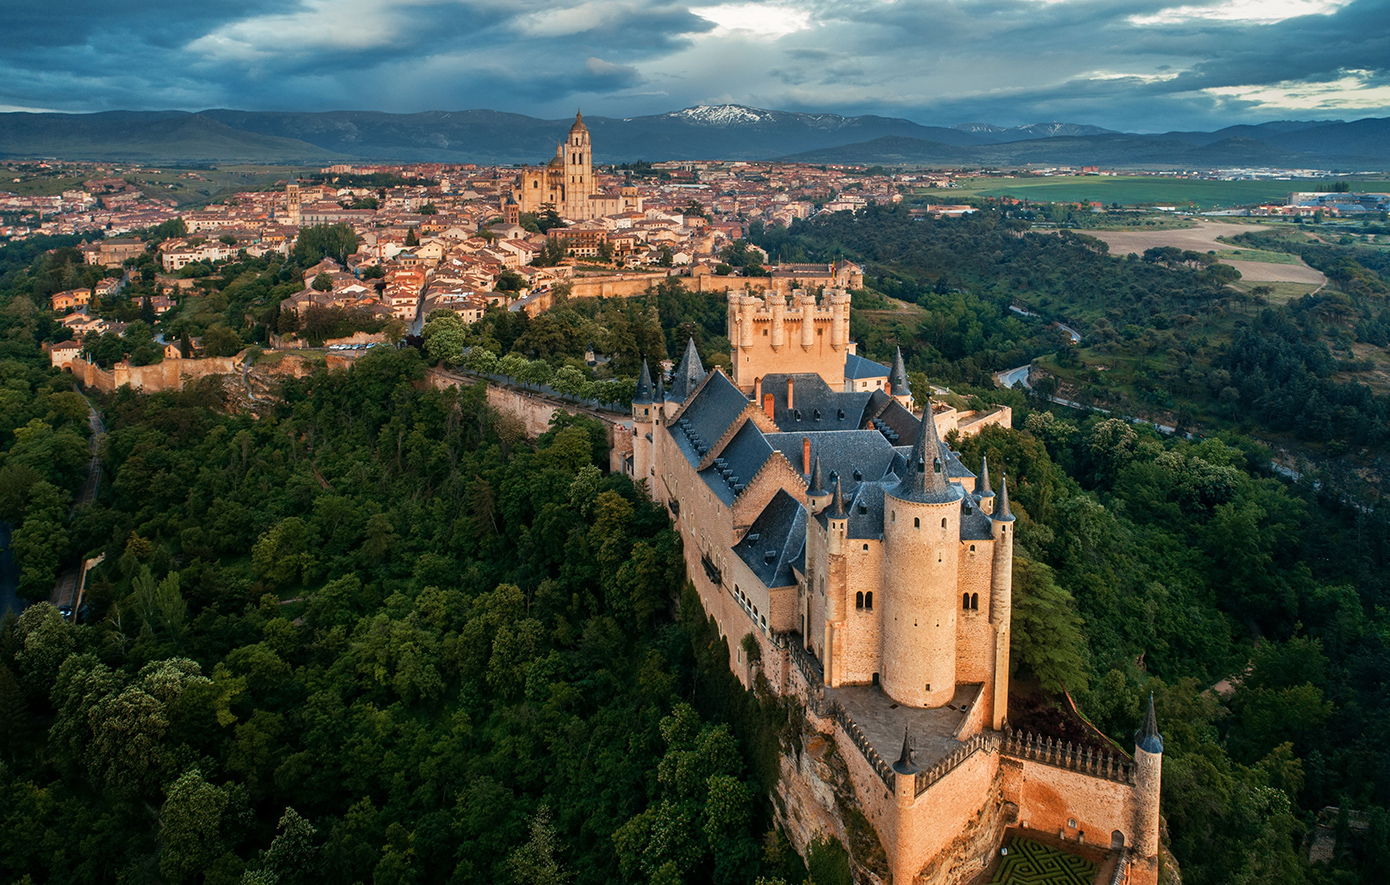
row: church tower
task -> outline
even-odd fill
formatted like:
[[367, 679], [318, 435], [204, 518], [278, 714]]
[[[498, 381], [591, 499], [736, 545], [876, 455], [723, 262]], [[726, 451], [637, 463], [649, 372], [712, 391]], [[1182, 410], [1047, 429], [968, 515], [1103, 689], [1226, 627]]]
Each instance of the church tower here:
[[573, 219], [589, 219], [589, 196], [593, 191], [592, 157], [590, 133], [582, 118], [582, 114], [577, 111], [575, 121], [571, 126], [561, 150], [564, 177], [563, 204], [558, 210], [563, 217]]
[[287, 186], [286, 196], [288, 220], [291, 225], [297, 227], [301, 227], [301, 198], [299, 185], [296, 177], [292, 176]]

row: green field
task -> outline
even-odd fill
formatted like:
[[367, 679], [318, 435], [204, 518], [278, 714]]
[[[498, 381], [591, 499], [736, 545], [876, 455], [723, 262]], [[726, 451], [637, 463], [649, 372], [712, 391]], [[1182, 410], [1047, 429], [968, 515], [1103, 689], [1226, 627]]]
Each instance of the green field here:
[[[948, 194], [967, 196], [1006, 196], [1042, 202], [1100, 202], [1108, 206], [1115, 203], [1125, 206], [1154, 205], [1158, 204], [1205, 210], [1249, 205], [1266, 202], [1284, 202], [1293, 191], [1315, 191], [1319, 185], [1326, 186], [1326, 180], [1222, 181], [1193, 179], [1173, 179], [1149, 176], [1058, 176], [1008, 179], [990, 177], [958, 180], [962, 188], [930, 192], [949, 200]], [[1351, 181], [1352, 190], [1359, 192], [1390, 192], [1390, 181]]]
[[1288, 253], [1251, 249], [1229, 249], [1216, 252], [1216, 257], [1220, 259], [1231, 259], [1275, 264], [1296, 265], [1301, 263], [1298, 256]]

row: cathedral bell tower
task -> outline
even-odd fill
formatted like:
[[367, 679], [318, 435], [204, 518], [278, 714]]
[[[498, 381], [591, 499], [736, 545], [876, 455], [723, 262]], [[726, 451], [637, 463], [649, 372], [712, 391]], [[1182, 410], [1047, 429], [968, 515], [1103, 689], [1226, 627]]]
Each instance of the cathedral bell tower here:
[[589, 217], [589, 196], [594, 192], [592, 166], [591, 140], [589, 131], [582, 119], [582, 113], [578, 112], [562, 146], [561, 155], [564, 176], [563, 203], [560, 214], [566, 218], [585, 219]]

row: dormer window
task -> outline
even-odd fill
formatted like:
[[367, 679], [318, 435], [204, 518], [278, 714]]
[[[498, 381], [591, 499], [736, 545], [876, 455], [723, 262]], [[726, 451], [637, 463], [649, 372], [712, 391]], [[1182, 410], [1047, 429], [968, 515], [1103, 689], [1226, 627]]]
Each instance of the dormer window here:
[[942, 472], [942, 465], [939, 458], [934, 460], [934, 472], [938, 474]]

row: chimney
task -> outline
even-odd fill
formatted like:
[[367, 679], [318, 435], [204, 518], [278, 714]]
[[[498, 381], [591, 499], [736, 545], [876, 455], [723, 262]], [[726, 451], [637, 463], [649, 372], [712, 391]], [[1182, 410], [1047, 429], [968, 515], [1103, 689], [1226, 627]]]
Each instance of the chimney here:
[[794, 407], [794, 386], [792, 378], [788, 378], [786, 385], [786, 403], [788, 410], [792, 410]]
[[774, 394], [770, 393], [763, 394], [762, 403], [763, 410], [768, 419], [773, 419], [775, 410], [775, 399]]
[[762, 390], [761, 377], [756, 377], [754, 385], [754, 391], [753, 402], [759, 402], [762, 400]]
[[811, 443], [809, 437], [803, 437], [802, 457], [803, 474], [809, 476], [811, 472]]

